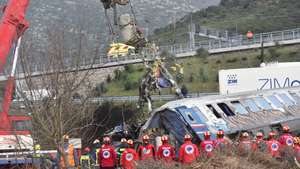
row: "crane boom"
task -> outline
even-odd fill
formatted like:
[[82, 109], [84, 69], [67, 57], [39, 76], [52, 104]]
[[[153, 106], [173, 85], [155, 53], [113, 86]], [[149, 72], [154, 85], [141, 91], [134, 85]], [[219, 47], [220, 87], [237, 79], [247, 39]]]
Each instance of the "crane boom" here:
[[2, 19], [0, 23], [0, 72], [2, 72], [7, 60], [8, 56], [13, 44], [18, 38], [18, 37], [22, 35], [29, 25], [28, 21], [25, 18], [25, 14], [29, 4], [29, 0], [9, 0], [6, 7], [4, 9], [4, 13]]

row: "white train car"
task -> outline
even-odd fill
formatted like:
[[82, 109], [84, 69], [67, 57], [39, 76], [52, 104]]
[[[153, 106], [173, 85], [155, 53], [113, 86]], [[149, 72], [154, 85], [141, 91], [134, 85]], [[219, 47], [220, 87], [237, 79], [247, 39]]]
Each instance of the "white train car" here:
[[288, 124], [293, 132], [297, 132], [300, 128], [300, 87], [293, 88], [275, 89], [262, 91], [248, 92], [224, 95], [207, 96], [196, 98], [190, 98], [172, 101], [153, 111], [151, 117], [141, 129], [141, 134], [147, 132], [157, 132], [157, 135], [164, 133], [172, 135], [181, 144], [186, 133], [192, 134], [197, 139], [202, 140], [204, 131], [210, 131], [214, 135], [218, 129], [223, 129], [228, 137], [235, 137], [239, 132], [247, 130], [254, 134], [260, 130], [266, 132], [273, 130], [280, 130], [281, 125]]

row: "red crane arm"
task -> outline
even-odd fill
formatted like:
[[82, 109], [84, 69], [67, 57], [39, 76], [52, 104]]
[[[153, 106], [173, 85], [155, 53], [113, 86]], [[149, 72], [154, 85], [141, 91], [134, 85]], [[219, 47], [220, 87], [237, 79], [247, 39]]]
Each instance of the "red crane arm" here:
[[14, 42], [16, 41], [18, 37], [22, 35], [29, 25], [28, 21], [25, 18], [25, 14], [29, 4], [29, 0], [9, 0], [7, 5], [4, 9], [4, 13], [2, 19], [0, 23], [0, 72], [2, 72], [7, 60], [7, 58]]

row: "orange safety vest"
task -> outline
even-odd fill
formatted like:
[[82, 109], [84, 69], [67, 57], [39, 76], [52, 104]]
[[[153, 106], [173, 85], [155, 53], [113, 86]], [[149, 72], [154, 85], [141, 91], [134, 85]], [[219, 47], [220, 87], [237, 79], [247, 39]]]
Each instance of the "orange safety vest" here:
[[[64, 151], [68, 153], [66, 155], [68, 156], [69, 166], [74, 167], [75, 167], [74, 151], [74, 146], [71, 144], [69, 145], [67, 150]], [[61, 156], [60, 163], [61, 167], [63, 167], [63, 168], [67, 166], [65, 165], [63, 156]]]

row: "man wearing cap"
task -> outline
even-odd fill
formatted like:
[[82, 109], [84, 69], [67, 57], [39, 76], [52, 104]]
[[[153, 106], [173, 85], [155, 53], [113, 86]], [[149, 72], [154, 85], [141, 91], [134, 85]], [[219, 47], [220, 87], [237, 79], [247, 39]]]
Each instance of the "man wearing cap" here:
[[214, 144], [210, 137], [211, 137], [211, 135], [209, 131], [205, 131], [207, 132], [204, 132], [204, 139], [201, 143], [200, 145], [201, 149], [202, 154], [203, 152], [204, 157], [209, 158], [213, 156], [214, 146], [213, 146]]
[[100, 150], [101, 146], [100, 141], [99, 139], [95, 139], [93, 142], [93, 149], [91, 154], [92, 164], [93, 164], [95, 169], [99, 169], [98, 154]]
[[127, 142], [127, 143], [129, 147], [130, 148], [128, 148], [122, 153], [121, 158], [121, 167], [124, 169], [135, 169], [137, 165], [136, 161], [138, 160], [138, 156], [135, 150], [134, 149], [134, 144], [133, 140], [129, 139]]

